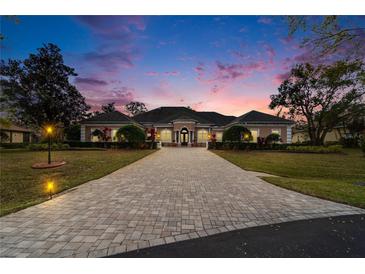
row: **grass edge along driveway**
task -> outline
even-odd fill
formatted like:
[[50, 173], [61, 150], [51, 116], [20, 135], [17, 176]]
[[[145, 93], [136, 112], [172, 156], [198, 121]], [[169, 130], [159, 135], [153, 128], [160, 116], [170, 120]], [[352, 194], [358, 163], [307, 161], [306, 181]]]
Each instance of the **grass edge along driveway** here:
[[280, 177], [261, 177], [266, 181], [277, 186], [309, 195], [333, 201], [358, 207], [365, 208], [365, 187], [352, 185], [355, 182], [365, 182], [365, 158], [360, 150], [352, 149], [347, 149], [344, 154], [323, 154], [293, 153], [262, 151], [239, 151], [217, 150], [210, 150], [215, 154], [246, 170], [262, 172], [278, 176]]
[[134, 162], [154, 152], [156, 150], [94, 150], [72, 151], [56, 151], [52, 152], [52, 159], [56, 161], [59, 160], [64, 160], [68, 163], [61, 167], [49, 169], [32, 169], [31, 164], [38, 162], [45, 162], [47, 159], [47, 152], [1, 150], [0, 153], [0, 216], [8, 214], [42, 202], [48, 199], [48, 195], [46, 191], [46, 182], [50, 180], [55, 181], [55, 193], [61, 192], [92, 180], [100, 178]]

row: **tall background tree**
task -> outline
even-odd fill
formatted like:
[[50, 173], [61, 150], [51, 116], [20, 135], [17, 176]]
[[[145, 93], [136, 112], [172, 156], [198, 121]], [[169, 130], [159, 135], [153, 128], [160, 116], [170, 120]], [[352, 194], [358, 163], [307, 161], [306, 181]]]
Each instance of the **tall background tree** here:
[[135, 101], [133, 101], [125, 105], [125, 109], [131, 116], [135, 116], [141, 113], [146, 112], [148, 111], [144, 103]]
[[[14, 22], [15, 24], [19, 24], [20, 23], [20, 19], [17, 16], [13, 15], [12, 16], [8, 15], [3, 15], [1, 16], [0, 17], [0, 22], [1, 24], [3, 20], [8, 20]], [[1, 41], [5, 39], [5, 36], [0, 31], [0, 41]]]
[[80, 93], [69, 81], [70, 77], [77, 76], [74, 69], [64, 64], [64, 61], [59, 47], [53, 44], [46, 44], [41, 48], [39, 48], [35, 54], [30, 54], [28, 58], [22, 61], [16, 60], [1, 61], [0, 68], [0, 82], [2, 91], [1, 98], [1, 102], [12, 119], [20, 124], [35, 128], [40, 128], [49, 123], [60, 124], [67, 126], [84, 118], [89, 107], [85, 102], [85, 98]]
[[331, 16], [287, 16], [289, 31], [289, 36], [291, 37], [300, 32], [304, 37], [301, 42], [301, 46], [311, 50], [313, 54], [322, 57], [326, 55], [333, 57], [338, 57], [341, 59], [364, 59], [365, 49], [365, 27], [363, 19], [355, 16], [350, 17], [338, 16], [335, 15]]
[[350, 115], [354, 115], [349, 110], [363, 104], [365, 89], [365, 68], [363, 63], [359, 61], [346, 62], [344, 61], [339, 61], [329, 65], [324, 65], [314, 66], [308, 63], [296, 65], [291, 71], [288, 79], [283, 82], [278, 89], [278, 94], [271, 95], [270, 109], [283, 108], [287, 110], [288, 115], [299, 123], [304, 123], [308, 131], [309, 137], [313, 145], [319, 145], [323, 144], [326, 134], [342, 121], [346, 121]]
[[105, 105], [102, 105], [101, 108], [102, 112], [107, 113], [113, 112], [116, 111], [115, 104], [115, 102], [111, 102], [113, 103], [109, 103]]

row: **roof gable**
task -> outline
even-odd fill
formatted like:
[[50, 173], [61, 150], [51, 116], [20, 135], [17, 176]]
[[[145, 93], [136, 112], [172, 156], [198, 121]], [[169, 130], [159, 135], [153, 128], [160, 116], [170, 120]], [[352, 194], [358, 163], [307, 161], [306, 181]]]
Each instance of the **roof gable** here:
[[203, 111], [205, 112], [198, 112], [200, 116], [201, 116], [210, 121], [214, 123], [215, 125], [220, 126], [226, 125], [233, 121], [233, 120], [237, 118], [236, 116], [229, 116], [223, 115], [219, 113], [215, 112], [207, 112]]
[[142, 113], [132, 118], [141, 123], [169, 123], [175, 120], [181, 119], [184, 120], [188, 120], [190, 119], [202, 124], [208, 124], [221, 126], [227, 124], [235, 118], [235, 116], [227, 116], [220, 114], [216, 112], [198, 112], [186, 107], [160, 107], [144, 113]]
[[82, 121], [81, 123], [106, 123], [113, 124], [124, 123], [128, 122], [132, 123], [133, 121], [131, 118], [124, 114], [118, 111], [112, 111], [114, 112], [101, 113], [94, 116], [88, 119]]
[[232, 123], [241, 123], [246, 124], [244, 123], [251, 124], [272, 124], [270, 123], [277, 124], [293, 124], [294, 122], [290, 120], [279, 117], [265, 113], [256, 111], [251, 111], [247, 113], [240, 116], [232, 121]]

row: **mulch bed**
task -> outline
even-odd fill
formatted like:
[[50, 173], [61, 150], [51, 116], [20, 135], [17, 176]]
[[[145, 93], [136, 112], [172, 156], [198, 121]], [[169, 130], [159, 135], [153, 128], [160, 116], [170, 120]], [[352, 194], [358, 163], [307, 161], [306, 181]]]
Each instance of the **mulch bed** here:
[[67, 163], [64, 161], [54, 161], [56, 162], [51, 162], [51, 164], [45, 163], [36, 163], [32, 165], [32, 168], [37, 169], [42, 169], [53, 168], [65, 165]]

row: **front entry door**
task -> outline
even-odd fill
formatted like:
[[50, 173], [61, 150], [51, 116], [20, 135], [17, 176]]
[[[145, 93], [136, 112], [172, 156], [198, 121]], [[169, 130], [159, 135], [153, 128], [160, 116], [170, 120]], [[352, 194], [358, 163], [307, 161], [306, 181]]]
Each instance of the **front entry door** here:
[[183, 128], [182, 130], [181, 128], [180, 135], [180, 139], [181, 145], [187, 146], [187, 145], [189, 141], [189, 130], [188, 132], [187, 128]]

